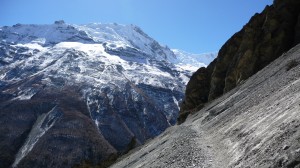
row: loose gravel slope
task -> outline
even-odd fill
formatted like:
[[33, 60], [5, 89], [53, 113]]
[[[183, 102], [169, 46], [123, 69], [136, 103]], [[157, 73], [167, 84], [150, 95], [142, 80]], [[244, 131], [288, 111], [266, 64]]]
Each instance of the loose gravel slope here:
[[139, 148], [122, 157], [112, 167], [116, 168], [121, 167], [162, 167], [166, 168], [187, 167], [203, 167], [222, 168], [227, 167], [242, 168], [286, 167], [291, 168], [296, 167], [300, 167], [300, 60], [300, 44], [292, 49], [237, 87], [221, 97], [206, 105], [203, 109], [196, 113], [189, 116], [184, 124], [175, 126], [168, 129], [162, 134]]

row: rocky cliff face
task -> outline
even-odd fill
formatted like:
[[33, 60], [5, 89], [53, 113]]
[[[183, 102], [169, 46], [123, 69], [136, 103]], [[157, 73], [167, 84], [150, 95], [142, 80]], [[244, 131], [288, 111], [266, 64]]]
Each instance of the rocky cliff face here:
[[273, 5], [266, 7], [263, 12], [259, 14], [255, 14], [245, 26], [225, 43], [220, 50], [218, 56], [215, 61], [210, 64], [207, 69], [201, 68], [193, 75], [187, 86], [185, 97], [185, 99], [181, 106], [180, 116], [178, 120], [180, 123], [184, 120], [187, 114], [199, 107], [201, 108], [206, 102], [214, 99], [229, 91], [260, 70], [278, 57], [283, 53], [300, 42], [300, 1], [296, 0], [275, 0]]

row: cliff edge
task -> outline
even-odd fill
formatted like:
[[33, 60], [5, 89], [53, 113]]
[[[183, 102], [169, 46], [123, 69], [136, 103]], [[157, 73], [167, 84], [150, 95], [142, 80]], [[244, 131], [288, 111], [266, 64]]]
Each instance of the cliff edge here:
[[263, 68], [282, 54], [300, 42], [300, 0], [275, 0], [272, 6], [266, 6], [262, 13], [254, 15], [250, 20], [240, 31], [235, 34], [224, 44], [220, 50], [217, 58], [206, 68], [201, 68], [193, 74], [187, 86], [184, 100], [181, 106], [178, 123], [182, 123], [189, 114], [200, 109], [209, 101], [213, 100], [236, 87], [238, 85]]

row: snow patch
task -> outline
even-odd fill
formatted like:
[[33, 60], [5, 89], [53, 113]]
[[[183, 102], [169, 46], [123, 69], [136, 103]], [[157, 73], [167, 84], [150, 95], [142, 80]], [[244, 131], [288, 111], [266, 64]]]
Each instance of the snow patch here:
[[177, 105], [179, 111], [180, 109], [179, 102], [177, 100], [174, 96], [172, 97], [175, 104]]
[[35, 92], [32, 88], [28, 88], [30, 89], [22, 90], [17, 94], [19, 95], [11, 100], [29, 100], [36, 94], [36, 90]]
[[19, 43], [15, 45], [11, 45], [14, 47], [23, 47], [28, 48], [32, 50], [37, 49], [41, 51], [43, 51], [47, 50], [47, 48], [42, 46], [38, 43], [27, 43], [23, 44]]
[[0, 80], [3, 80], [5, 78], [6, 74], [7, 73], [3, 73], [1, 74], [0, 75]]

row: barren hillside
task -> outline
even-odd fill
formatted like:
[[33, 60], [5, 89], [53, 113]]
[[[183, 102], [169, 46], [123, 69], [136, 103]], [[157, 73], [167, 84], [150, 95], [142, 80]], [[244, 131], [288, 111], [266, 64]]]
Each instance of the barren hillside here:
[[180, 167], [211, 167], [216, 168], [233, 167], [248, 168], [281, 167], [287, 167], [291, 168], [300, 166], [300, 97], [300, 44], [280, 57], [263, 69], [226, 94], [208, 104], [200, 111], [188, 116], [186, 122], [181, 125], [171, 127], [158, 137], [154, 139], [138, 149], [125, 156], [112, 166], [113, 168], [122, 167], [167, 167], [171, 168]]

